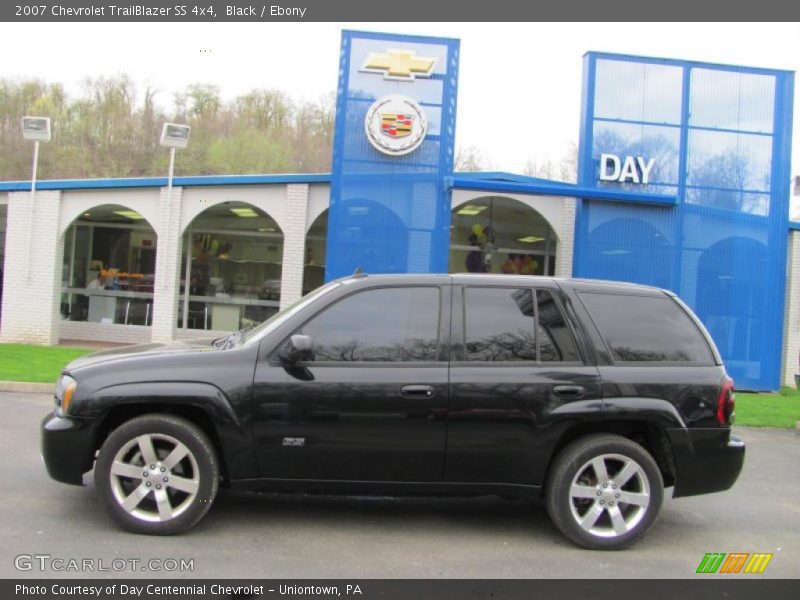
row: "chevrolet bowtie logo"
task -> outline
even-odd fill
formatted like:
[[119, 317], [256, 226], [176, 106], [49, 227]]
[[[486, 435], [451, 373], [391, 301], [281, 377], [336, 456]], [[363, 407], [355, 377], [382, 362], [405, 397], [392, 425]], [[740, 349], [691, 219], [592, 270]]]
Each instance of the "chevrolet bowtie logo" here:
[[395, 50], [389, 50], [385, 53], [370, 53], [360, 71], [365, 72], [383, 74], [385, 79], [404, 81], [414, 81], [416, 77], [430, 77], [436, 62], [436, 58], [422, 57], [417, 57], [413, 51]]

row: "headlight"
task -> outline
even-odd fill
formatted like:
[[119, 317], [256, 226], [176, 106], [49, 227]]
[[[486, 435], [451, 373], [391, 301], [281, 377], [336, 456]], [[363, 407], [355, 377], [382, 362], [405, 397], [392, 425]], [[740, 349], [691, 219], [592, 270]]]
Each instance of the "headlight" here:
[[59, 380], [57, 384], [55, 397], [56, 411], [59, 415], [67, 414], [77, 386], [77, 381], [73, 378], [67, 375], [63, 375]]

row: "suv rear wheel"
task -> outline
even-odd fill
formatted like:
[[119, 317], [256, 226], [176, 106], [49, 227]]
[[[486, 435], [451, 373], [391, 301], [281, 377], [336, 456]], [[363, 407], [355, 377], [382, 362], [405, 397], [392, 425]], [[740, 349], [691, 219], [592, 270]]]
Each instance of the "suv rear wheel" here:
[[136, 533], [167, 535], [183, 532], [198, 522], [210, 508], [218, 490], [219, 468], [216, 454], [210, 441], [203, 431], [188, 420], [170, 415], [150, 414], [132, 419], [113, 431], [102, 446], [94, 470], [97, 490], [112, 518], [123, 528]]
[[559, 453], [551, 469], [546, 485], [546, 506], [553, 522], [564, 535], [579, 545], [589, 549], [624, 549], [639, 540], [658, 515], [663, 499], [663, 479], [655, 460], [642, 446], [622, 436], [605, 434], [587, 436], [572, 443]]

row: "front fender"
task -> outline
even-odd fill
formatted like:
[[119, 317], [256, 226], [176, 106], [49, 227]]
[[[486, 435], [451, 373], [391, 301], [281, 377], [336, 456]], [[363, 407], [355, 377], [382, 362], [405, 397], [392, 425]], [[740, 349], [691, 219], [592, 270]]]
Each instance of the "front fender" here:
[[153, 405], [173, 406], [180, 405], [197, 407], [201, 409], [217, 424], [232, 428], [240, 433], [244, 433], [244, 428], [227, 397], [220, 388], [208, 383], [177, 381], [159, 381], [161, 382], [124, 383], [107, 386], [97, 390], [89, 397], [76, 399], [70, 412], [81, 417], [99, 418], [107, 414], [111, 408], [127, 405], [146, 403]]
[[153, 382], [131, 382], [111, 385], [94, 390], [90, 395], [75, 400], [70, 412], [78, 416], [90, 418], [97, 424], [93, 431], [94, 446], [99, 447], [115, 411], [127, 407], [135, 414], [148, 411], [140, 411], [136, 407], [143, 405], [155, 412], [164, 412], [187, 413], [189, 408], [202, 412], [213, 429], [219, 443], [226, 478], [231, 480], [254, 477], [256, 472], [251, 426], [246, 414], [237, 413], [234, 405], [222, 390], [214, 385], [202, 382], [170, 381]]

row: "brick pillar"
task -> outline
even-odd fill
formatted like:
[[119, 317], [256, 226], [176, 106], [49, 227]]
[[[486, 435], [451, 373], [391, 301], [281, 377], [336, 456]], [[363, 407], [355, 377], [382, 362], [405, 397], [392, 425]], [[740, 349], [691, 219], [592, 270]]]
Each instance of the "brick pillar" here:
[[37, 191], [33, 200], [30, 192], [9, 193], [8, 203], [3, 290], [2, 319], [0, 326], [0, 341], [52, 345], [58, 342], [60, 323], [60, 301], [63, 249], [63, 237], [59, 236], [60, 191]]
[[790, 230], [787, 257], [787, 270], [782, 361], [782, 385], [794, 387], [794, 375], [800, 371], [798, 367], [798, 358], [800, 354], [800, 231]]
[[573, 270], [573, 259], [576, 211], [576, 200], [573, 198], [564, 198], [563, 202], [561, 231], [557, 233], [559, 237], [556, 253], [556, 264], [555, 275], [558, 277], [571, 277]]
[[181, 214], [182, 204], [182, 188], [172, 187], [172, 198], [168, 197], [168, 188], [162, 188], [160, 197], [158, 223], [156, 227], [158, 237], [157, 246], [154, 298], [151, 340], [155, 342], [168, 342], [174, 340], [178, 320], [179, 284], [182, 250]]
[[302, 295], [303, 276], [306, 248], [305, 248], [307, 225], [308, 202], [309, 186], [305, 184], [291, 184], [286, 186], [286, 215], [283, 232], [284, 242], [282, 264], [280, 309], [282, 309], [299, 299]]

